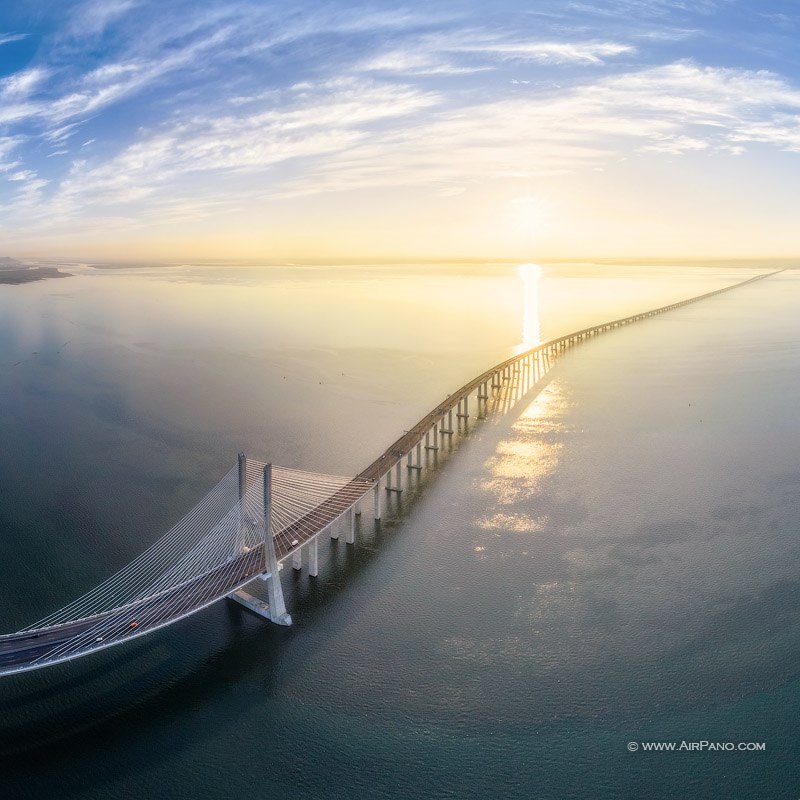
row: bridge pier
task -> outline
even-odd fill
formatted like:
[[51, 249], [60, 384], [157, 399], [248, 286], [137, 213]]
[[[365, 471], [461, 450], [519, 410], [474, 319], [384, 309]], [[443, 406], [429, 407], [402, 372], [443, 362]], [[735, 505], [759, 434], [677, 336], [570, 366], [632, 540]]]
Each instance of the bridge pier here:
[[391, 486], [392, 467], [390, 467], [386, 475], [386, 491], [391, 492], [402, 493], [401, 464], [401, 459], [399, 459], [396, 464], [395, 469], [396, 481], [395, 479], [396, 486]]
[[263, 479], [264, 483], [263, 487], [264, 507], [266, 564], [269, 573], [266, 578], [269, 601], [269, 620], [281, 625], [291, 625], [292, 621], [290, 616], [287, 612], [283, 595], [279, 571], [279, 566], [276, 555], [272, 525], [272, 465], [268, 464], [264, 466]]
[[374, 520], [381, 520], [381, 501], [380, 482], [380, 478], [378, 478], [375, 483], [374, 490]]
[[246, 491], [247, 482], [246, 471], [246, 457], [244, 452], [238, 452], [238, 487], [239, 509], [240, 516], [239, 525], [239, 531], [241, 546], [243, 547], [246, 542], [247, 521], [245, 517], [245, 506], [243, 501]]
[[302, 548], [297, 548], [292, 555], [292, 565], [294, 570], [299, 571], [302, 569]]
[[318, 537], [316, 536], [307, 544], [306, 548], [308, 552], [307, 561], [308, 559], [308, 574], [312, 577], [317, 577], [319, 573], [318, 562]]
[[346, 529], [346, 544], [355, 544], [355, 515], [352, 506], [348, 512], [348, 517]]
[[[437, 427], [438, 426], [434, 425], [432, 430], [428, 430], [425, 435], [425, 449], [432, 451], [438, 451], [438, 432]], [[433, 433], [433, 444], [431, 444], [431, 433]]]
[[[291, 616], [287, 613], [280, 578], [280, 566], [277, 560], [272, 525], [272, 465], [268, 464], [264, 466], [263, 477], [264, 540], [265, 556], [265, 572], [258, 577], [266, 582], [268, 594], [268, 605], [239, 588], [226, 596], [242, 605], [251, 611], [277, 624], [287, 626], [292, 624]], [[240, 452], [239, 457], [239, 497], [243, 497], [246, 491], [246, 457]], [[300, 557], [299, 551], [295, 555]]]
[[448, 420], [446, 428], [445, 425], [445, 419], [443, 416], [441, 422], [440, 434], [445, 435], [452, 436], [454, 432], [452, 425], [452, 408], [448, 412]]

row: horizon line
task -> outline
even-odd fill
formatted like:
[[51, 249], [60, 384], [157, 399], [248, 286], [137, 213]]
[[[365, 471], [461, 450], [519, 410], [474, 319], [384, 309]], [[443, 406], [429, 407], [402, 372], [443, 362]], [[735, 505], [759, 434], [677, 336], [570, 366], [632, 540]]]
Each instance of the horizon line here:
[[104, 264], [133, 267], [137, 265], [160, 266], [322, 266], [415, 265], [425, 264], [449, 265], [488, 265], [492, 264], [509, 265], [530, 263], [539, 264], [647, 265], [685, 264], [704, 265], [742, 265], [754, 262], [797, 262], [800, 267], [800, 255], [776, 256], [753, 255], [743, 256], [696, 256], [658, 255], [580, 257], [538, 257], [522, 258], [477, 256], [461, 257], [400, 256], [396, 257], [353, 257], [333, 256], [329, 258], [313, 257], [234, 257], [218, 258], [185, 256], [164, 258], [152, 257], [135, 258], [113, 257], [92, 257], [69, 255], [49, 255], [21, 254], [7, 257], [19, 260], [80, 262], [91, 266]]

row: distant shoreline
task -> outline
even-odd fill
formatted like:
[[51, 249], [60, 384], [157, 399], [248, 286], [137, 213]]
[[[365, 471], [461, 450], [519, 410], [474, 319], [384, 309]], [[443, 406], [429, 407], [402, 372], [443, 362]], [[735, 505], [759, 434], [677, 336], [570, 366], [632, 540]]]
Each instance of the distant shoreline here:
[[73, 276], [69, 273], [61, 272], [58, 268], [52, 267], [22, 267], [11, 269], [0, 269], [0, 284], [11, 285], [17, 285], [44, 280], [52, 278], [64, 278]]

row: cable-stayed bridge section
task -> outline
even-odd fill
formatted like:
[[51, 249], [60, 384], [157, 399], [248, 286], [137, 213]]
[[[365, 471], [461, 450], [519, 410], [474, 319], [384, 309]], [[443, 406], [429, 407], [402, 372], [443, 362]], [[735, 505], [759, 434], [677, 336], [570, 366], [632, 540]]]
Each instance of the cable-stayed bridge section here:
[[[304, 555], [310, 576], [317, 576], [319, 536], [339, 537], [343, 527], [347, 543], [355, 542], [355, 522], [363, 500], [371, 491], [374, 519], [381, 519], [384, 492], [402, 492], [415, 472], [424, 471], [444, 438], [467, 432], [471, 405], [479, 419], [503, 407], [503, 399], [526, 392], [550, 370], [560, 354], [599, 334], [661, 314], [776, 274], [769, 273], [693, 298], [594, 326], [546, 342], [497, 364], [450, 395], [355, 477], [325, 475], [269, 464], [239, 455], [238, 462], [180, 521], [135, 560], [89, 592], [50, 615], [15, 633], [0, 636], [0, 675], [27, 671], [73, 659], [154, 632], [227, 597], [277, 624], [292, 624], [284, 602], [279, 573], [283, 562], [291, 559], [293, 568], [301, 569]], [[268, 603], [249, 594], [244, 587], [257, 578], [266, 582]]]

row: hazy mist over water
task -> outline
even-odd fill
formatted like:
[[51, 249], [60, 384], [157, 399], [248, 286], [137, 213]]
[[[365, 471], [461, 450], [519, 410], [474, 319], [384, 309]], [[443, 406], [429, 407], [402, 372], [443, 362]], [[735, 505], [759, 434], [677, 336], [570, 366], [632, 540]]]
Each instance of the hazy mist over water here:
[[[800, 456], [796, 446], [800, 344], [796, 273], [787, 273], [594, 339], [565, 356], [537, 389], [475, 430], [395, 520], [375, 528], [365, 514], [356, 548], [334, 543], [316, 584], [283, 570], [294, 628], [279, 630], [223, 603], [128, 647], [0, 683], [2, 787], [8, 797], [455, 797], [795, 797], [800, 644], [799, 539]], [[486, 367], [537, 341], [744, 280], [756, 271], [725, 268], [423, 265], [418, 267], [203, 268], [100, 271], [81, 267], [70, 280], [0, 287], [0, 629], [13, 631], [62, 605], [122, 566], [171, 525], [232, 464], [238, 450], [291, 467], [352, 475], [449, 393]], [[764, 753], [629, 753], [628, 741], [766, 741]]]

